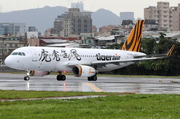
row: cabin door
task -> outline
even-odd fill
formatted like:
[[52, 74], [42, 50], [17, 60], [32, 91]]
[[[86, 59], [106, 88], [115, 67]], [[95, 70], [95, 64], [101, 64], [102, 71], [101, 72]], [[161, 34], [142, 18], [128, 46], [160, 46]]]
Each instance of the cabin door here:
[[32, 56], [32, 60], [33, 62], [37, 62], [37, 54], [35, 49], [31, 49]]

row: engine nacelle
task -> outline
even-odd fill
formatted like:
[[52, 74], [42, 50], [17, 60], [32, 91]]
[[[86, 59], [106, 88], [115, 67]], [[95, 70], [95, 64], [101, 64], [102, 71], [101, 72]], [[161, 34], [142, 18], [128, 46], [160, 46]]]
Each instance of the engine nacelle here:
[[49, 75], [51, 73], [47, 71], [37, 71], [33, 70], [29, 72], [29, 76], [42, 76]]
[[72, 72], [75, 77], [91, 77], [95, 75], [96, 75], [96, 71], [93, 67], [82, 65], [76, 65], [78, 66], [74, 66], [72, 69]]

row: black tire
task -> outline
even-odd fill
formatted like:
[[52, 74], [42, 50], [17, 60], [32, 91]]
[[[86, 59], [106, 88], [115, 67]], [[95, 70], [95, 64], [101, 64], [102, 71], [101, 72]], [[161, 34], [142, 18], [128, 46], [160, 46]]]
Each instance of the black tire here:
[[88, 77], [88, 81], [97, 81], [97, 76], [95, 75], [96, 76]]
[[66, 80], [66, 76], [64, 75], [57, 75], [57, 81], [65, 81]]
[[94, 81], [97, 81], [97, 76], [96, 75], [92, 77], [93, 82]]
[[66, 80], [66, 76], [65, 75], [61, 75], [61, 80], [64, 81]]
[[30, 77], [29, 76], [25, 76], [24, 79], [25, 81], [29, 81], [30, 79]]
[[90, 77], [88, 77], [88, 81], [92, 81], [92, 78]]
[[62, 75], [57, 75], [56, 79], [58, 80], [56, 81], [60, 81], [60, 76]]

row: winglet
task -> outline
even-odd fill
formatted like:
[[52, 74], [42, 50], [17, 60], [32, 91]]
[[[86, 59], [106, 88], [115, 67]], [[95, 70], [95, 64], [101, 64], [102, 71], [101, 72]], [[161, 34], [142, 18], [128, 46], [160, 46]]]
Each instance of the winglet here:
[[176, 45], [175, 43], [168, 52], [167, 55], [167, 56], [171, 56], [173, 52]]
[[122, 50], [133, 51], [139, 52], [140, 50], [140, 43], [142, 35], [142, 31], [144, 26], [144, 20], [138, 20], [136, 23], [135, 27], [131, 30], [131, 32], [128, 37], [125, 43], [123, 44], [122, 49]]

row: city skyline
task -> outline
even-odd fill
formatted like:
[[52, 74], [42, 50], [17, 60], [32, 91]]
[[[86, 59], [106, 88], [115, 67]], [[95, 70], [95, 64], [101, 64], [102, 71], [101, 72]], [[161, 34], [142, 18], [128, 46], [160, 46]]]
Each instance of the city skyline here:
[[[129, 0], [125, 0], [127, 1], [121, 0], [120, 1], [114, 0], [107, 0], [105, 3], [104, 0], [65, 0], [67, 1], [61, 0], [50, 0], [52, 1], [46, 0], [6, 0], [0, 0], [0, 12], [7, 12], [23, 10], [31, 9], [40, 8], [47, 6], [53, 7], [58, 6], [63, 6], [69, 8], [71, 7], [71, 3], [83, 2], [84, 4], [84, 10], [90, 11], [93, 12], [97, 11], [99, 9], [103, 8], [107, 10], [109, 10], [116, 14], [118, 16], [120, 16], [120, 12], [134, 12], [135, 19], [139, 18], [137, 17], [144, 18], [144, 8], [151, 6], [157, 6], [157, 2], [160, 2], [160, 0], [153, 0], [149, 1], [145, 0], [133, 0], [135, 1]], [[178, 6], [179, 0], [162, 0], [165, 2], [169, 2], [170, 4], [170, 6]]]

